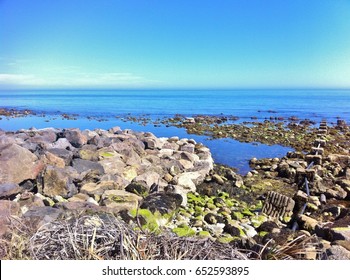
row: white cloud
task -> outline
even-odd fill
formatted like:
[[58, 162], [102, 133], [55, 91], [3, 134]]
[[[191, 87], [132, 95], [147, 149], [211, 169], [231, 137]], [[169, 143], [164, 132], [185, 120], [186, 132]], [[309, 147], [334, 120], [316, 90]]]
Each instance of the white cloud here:
[[15, 88], [23, 88], [27, 87], [31, 88], [35, 87], [39, 88], [43, 87], [54, 88], [61, 88], [70, 87], [75, 88], [79, 87], [86, 88], [102, 88], [125, 87], [139, 87], [150, 86], [160, 83], [157, 81], [145, 79], [146, 78], [130, 73], [115, 72], [103, 73], [93, 73], [75, 72], [73, 71], [74, 67], [70, 67], [70, 71], [65, 72], [67, 73], [57, 72], [55, 74], [43, 75], [11, 74], [0, 74], [0, 88], [4, 88], [8, 87]]

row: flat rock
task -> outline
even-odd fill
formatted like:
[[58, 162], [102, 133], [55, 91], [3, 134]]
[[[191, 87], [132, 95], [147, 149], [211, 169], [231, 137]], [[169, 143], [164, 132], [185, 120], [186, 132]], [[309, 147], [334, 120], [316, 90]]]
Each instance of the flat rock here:
[[123, 210], [127, 210], [136, 209], [138, 206], [142, 198], [139, 196], [129, 192], [127, 192], [123, 190], [106, 190], [102, 196], [102, 204], [108, 208], [112, 208], [114, 212], [119, 212]]

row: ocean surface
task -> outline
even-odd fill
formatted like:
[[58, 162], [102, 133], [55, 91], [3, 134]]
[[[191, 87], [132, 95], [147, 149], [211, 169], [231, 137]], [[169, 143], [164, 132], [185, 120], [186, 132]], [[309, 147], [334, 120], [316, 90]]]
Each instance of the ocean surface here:
[[[256, 143], [243, 143], [230, 139], [209, 140], [204, 136], [188, 135], [184, 129], [148, 124], [144, 125], [124, 120], [129, 116], [144, 117], [155, 120], [173, 116], [177, 114], [189, 116], [202, 114], [217, 116], [222, 115], [239, 117], [238, 123], [244, 121], [250, 121], [252, 116], [262, 120], [272, 117], [287, 117], [295, 116], [301, 119], [310, 119], [318, 122], [325, 118], [330, 124], [340, 118], [350, 123], [350, 90], [116, 90], [102, 90], [90, 91], [82, 90], [66, 91], [62, 90], [48, 91], [8, 91], [2, 90], [0, 94], [0, 107], [11, 109], [29, 109], [34, 111], [39, 115], [19, 118], [9, 118], [3, 117], [0, 121], [0, 129], [7, 130], [14, 130], [33, 127], [39, 128], [50, 127], [58, 127], [62, 128], [75, 127], [86, 129], [102, 128], [107, 129], [114, 126], [119, 126], [123, 129], [129, 128], [139, 131], [149, 131], [160, 137], [168, 137], [176, 135], [180, 137], [192, 138], [208, 146], [211, 150], [215, 161], [235, 167], [243, 174], [250, 170], [248, 162], [250, 158], [277, 157], [284, 156], [291, 148], [277, 145], [269, 146]], [[77, 114], [77, 120], [66, 120], [61, 117], [61, 113], [72, 114]]]

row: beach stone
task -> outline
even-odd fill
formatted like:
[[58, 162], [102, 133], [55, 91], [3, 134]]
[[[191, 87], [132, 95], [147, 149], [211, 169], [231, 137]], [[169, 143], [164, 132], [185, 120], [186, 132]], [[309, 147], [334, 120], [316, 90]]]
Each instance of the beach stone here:
[[140, 175], [139, 175], [133, 179], [133, 182], [142, 183], [150, 188], [153, 184], [159, 184], [160, 178], [160, 174], [156, 172], [152, 171], [148, 171], [144, 173]]
[[48, 149], [48, 152], [58, 157], [63, 159], [65, 163], [66, 166], [68, 166], [70, 165], [73, 158], [73, 152], [65, 149], [55, 148], [51, 148], [53, 149]]
[[30, 179], [34, 180], [42, 170], [44, 166], [42, 162], [38, 161], [38, 157], [28, 150], [16, 144], [10, 144], [10, 145], [0, 148], [0, 183], [20, 183], [26, 180]]
[[188, 144], [190, 143], [186, 144], [180, 147], [180, 150], [183, 151], [187, 152], [191, 154], [194, 154], [195, 149], [195, 145], [193, 144]]
[[332, 260], [349, 260], [350, 258], [350, 251], [347, 250], [343, 247], [339, 245], [334, 245], [327, 249], [326, 252], [327, 258], [325, 259]]
[[342, 168], [345, 168], [350, 166], [350, 156], [346, 155], [336, 154], [329, 154], [326, 159], [330, 162], [335, 162], [339, 164]]
[[84, 146], [83, 147], [83, 148], [78, 151], [79, 157], [80, 159], [92, 161], [98, 161], [99, 157], [98, 153], [97, 152], [97, 146], [89, 144], [88, 144]]
[[11, 216], [21, 216], [20, 206], [18, 202], [6, 200], [0, 200], [0, 237], [2, 237], [5, 233], [9, 231], [9, 227], [11, 224], [11, 219], [10, 221]]
[[81, 193], [87, 194], [91, 196], [96, 195], [101, 195], [107, 190], [111, 190], [122, 189], [122, 187], [118, 186], [119, 185], [112, 181], [102, 181], [104, 182], [96, 183], [91, 182], [83, 185], [80, 190]]
[[111, 128], [107, 131], [114, 134], [118, 134], [122, 132], [122, 129], [118, 126], [116, 126]]
[[121, 151], [121, 153], [123, 157], [123, 161], [124, 161], [126, 165], [133, 166], [140, 165], [141, 163], [141, 157], [132, 149], [127, 149], [129, 150], [125, 150]]
[[51, 144], [48, 144], [46, 148], [49, 149], [63, 149], [73, 151], [74, 149], [74, 148], [69, 141], [65, 138], [59, 138], [57, 141]]
[[125, 163], [118, 157], [114, 157], [110, 158], [107, 158], [100, 161], [98, 163], [102, 168], [102, 173], [118, 175], [119, 174], [123, 174], [125, 166]]
[[64, 159], [55, 155], [55, 154], [49, 152], [45, 152], [45, 160], [44, 160], [47, 165], [58, 166], [56, 167], [64, 168], [66, 164]]
[[91, 198], [90, 196], [84, 193], [80, 192], [81, 193], [78, 193], [74, 195], [67, 200], [70, 202], [85, 202], [90, 198]]
[[53, 199], [57, 194], [65, 198], [71, 197], [73, 195], [77, 193], [77, 189], [73, 182], [74, 175], [73, 171], [69, 168], [60, 168], [52, 166], [47, 166], [47, 167], [43, 175], [43, 183], [42, 187], [43, 194]]
[[100, 174], [106, 173], [105, 172], [104, 167], [99, 163], [87, 160], [77, 158], [72, 161], [72, 165], [74, 169], [75, 169], [80, 173], [82, 173], [91, 170], [96, 170], [100, 172]]
[[212, 175], [212, 179], [217, 183], [221, 185], [223, 185], [225, 182], [221, 176], [217, 174], [213, 174], [215, 175]]
[[331, 188], [327, 188], [324, 194], [325, 194], [326, 198], [327, 198], [343, 199], [347, 197], [347, 192], [342, 188], [338, 185], [336, 185]]
[[125, 191], [136, 194], [136, 195], [144, 197], [149, 191], [149, 187], [144, 184], [146, 183], [138, 182], [133, 182], [126, 186]]
[[68, 129], [63, 132], [64, 137], [71, 143], [71, 145], [77, 148], [81, 148], [83, 145], [87, 144], [87, 137], [78, 129]]
[[346, 227], [335, 227], [330, 229], [330, 233], [332, 237], [333, 240], [341, 240], [350, 241], [350, 222], [349, 225]]
[[62, 210], [55, 208], [47, 206], [43, 206], [45, 207], [34, 207], [27, 211], [23, 216], [24, 219], [26, 223], [30, 224], [35, 230], [35, 228], [37, 229], [41, 226], [45, 224], [53, 221], [57, 219], [63, 213]]
[[157, 193], [149, 195], [142, 201], [142, 202], [140, 206], [141, 209], [147, 209], [151, 211], [153, 213], [158, 212], [162, 214], [171, 214], [181, 206], [182, 202], [182, 196], [178, 194], [174, 193]]
[[135, 209], [138, 207], [139, 203], [142, 199], [141, 197], [132, 193], [122, 190], [106, 190], [102, 196], [102, 204], [108, 208], [112, 208], [114, 212], [119, 212], [123, 210], [128, 210]]
[[18, 185], [19, 184], [13, 183], [2, 183], [4, 184], [0, 184], [0, 199], [5, 199], [10, 198], [24, 191], [25, 190]]
[[0, 148], [1, 150], [2, 146], [7, 146], [12, 144], [16, 144], [16, 140], [14, 138], [7, 135], [1, 135], [0, 138]]
[[317, 225], [318, 225], [318, 221], [312, 218], [305, 215], [299, 215], [298, 218], [299, 224], [301, 224], [302, 228], [310, 232], [314, 232]]
[[145, 137], [143, 140], [143, 142], [145, 146], [146, 149], [154, 150], [155, 149], [161, 149], [162, 147], [162, 143], [159, 141], [154, 137], [150, 138], [152, 137]]

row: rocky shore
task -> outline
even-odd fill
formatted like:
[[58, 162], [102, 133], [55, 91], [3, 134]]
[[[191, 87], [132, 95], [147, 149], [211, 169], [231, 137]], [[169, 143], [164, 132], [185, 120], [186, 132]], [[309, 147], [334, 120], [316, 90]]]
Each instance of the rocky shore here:
[[[296, 152], [289, 152], [284, 158], [262, 159], [250, 159], [252, 170], [244, 176], [239, 175], [230, 167], [214, 164], [210, 150], [192, 139], [158, 138], [151, 133], [137, 132], [116, 127], [106, 130], [57, 129], [53, 128], [21, 130], [14, 132], [0, 131], [0, 236], [9, 242], [14, 238], [14, 224], [23, 225], [32, 232], [30, 246], [25, 258], [70, 258], [52, 253], [39, 256], [33, 252], [37, 249], [50, 251], [49, 243], [57, 223], [71, 221], [71, 225], [87, 216], [92, 218], [87, 222], [83, 220], [90, 231], [101, 229], [112, 217], [135, 233], [147, 236], [161, 236], [166, 233], [169, 238], [183, 238], [184, 242], [212, 242], [216, 248], [234, 248], [251, 252], [250, 258], [258, 257], [264, 259], [278, 258], [315, 259], [350, 259], [350, 178], [349, 127], [342, 121], [333, 126], [327, 126], [324, 134], [315, 124], [293, 120], [287, 125], [272, 121], [256, 122], [245, 127], [241, 123], [238, 128], [232, 124], [221, 125], [217, 118], [202, 117], [170, 119], [166, 121], [167, 125], [173, 124], [201, 134], [210, 134], [214, 137], [245, 137], [246, 141], [262, 142], [273, 141], [284, 144], [281, 139], [289, 139], [288, 144], [296, 148]], [[3, 241], [0, 250], [3, 258], [11, 258]], [[306, 177], [308, 182], [308, 188], [304, 187]], [[219, 258], [219, 254], [209, 258]]]

